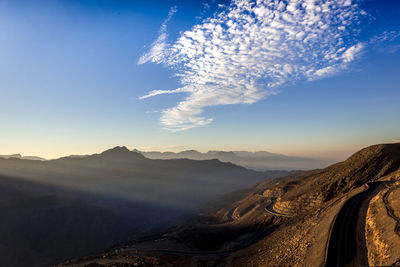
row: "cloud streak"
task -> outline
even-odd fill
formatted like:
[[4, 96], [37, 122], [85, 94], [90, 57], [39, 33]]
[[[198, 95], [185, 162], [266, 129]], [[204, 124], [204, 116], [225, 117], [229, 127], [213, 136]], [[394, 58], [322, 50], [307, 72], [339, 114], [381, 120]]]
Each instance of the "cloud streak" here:
[[159, 30], [159, 35], [158, 37], [152, 44], [149, 52], [144, 54], [140, 59], [139, 58], [138, 64], [143, 64], [150, 61], [151, 62], [160, 62], [162, 61], [164, 56], [167, 49], [167, 44], [166, 42], [168, 38], [167, 29], [167, 24], [171, 19], [173, 16], [177, 11], [177, 7], [175, 6], [170, 8], [167, 19], [163, 22]]
[[155, 90], [140, 98], [143, 99], [163, 94], [186, 93], [185, 98], [174, 107], [162, 111], [160, 122], [167, 130], [178, 131], [209, 124], [214, 119], [202, 116], [204, 109], [210, 106], [234, 104], [252, 104], [278, 92], [276, 88], [285, 84], [291, 84], [299, 80], [306, 80], [310, 81], [338, 73], [346, 69], [364, 49], [366, 44], [356, 40], [360, 21], [366, 13], [350, 0], [298, 0], [282, 1], [260, 0], [255, 1], [233, 0], [231, 4], [213, 17], [204, 20], [181, 34], [176, 41], [169, 43], [165, 25], [176, 11], [176, 8], [171, 9], [167, 19], [160, 28], [160, 35], [153, 43], [149, 51], [140, 58], [138, 63], [142, 64], [150, 62], [164, 65], [174, 70], [182, 86], [174, 90]]

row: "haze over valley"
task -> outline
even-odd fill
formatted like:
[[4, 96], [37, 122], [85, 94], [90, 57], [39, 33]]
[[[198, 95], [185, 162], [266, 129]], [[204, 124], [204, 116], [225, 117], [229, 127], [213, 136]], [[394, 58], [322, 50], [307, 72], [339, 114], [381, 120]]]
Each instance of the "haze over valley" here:
[[[257, 172], [229, 163], [223, 163], [216, 159], [199, 161], [185, 159], [151, 160], [136, 152], [131, 151], [124, 147], [116, 147], [98, 154], [78, 157], [67, 157], [48, 161], [28, 160], [15, 157], [0, 160], [1, 192], [2, 198], [0, 209], [5, 218], [0, 225], [2, 234], [0, 259], [3, 264], [10, 266], [41, 266], [56, 263], [67, 258], [80, 256], [101, 250], [149, 231], [174, 225], [191, 214], [202, 205], [224, 194], [253, 184], [268, 178], [289, 174], [289, 171], [273, 171]], [[21, 253], [27, 256], [21, 258]], [[65, 240], [61, 244], [58, 240]]]
[[149, 152], [137, 151], [150, 159], [169, 159], [184, 158], [198, 160], [217, 159], [223, 162], [230, 162], [248, 168], [258, 170], [303, 170], [321, 168], [326, 166], [335, 161], [331, 159], [318, 159], [302, 157], [287, 156], [282, 154], [272, 153], [265, 151], [250, 152], [246, 151], [209, 151], [205, 153], [202, 153], [195, 150], [188, 150], [175, 153], [173, 152], [161, 152], [153, 151]]

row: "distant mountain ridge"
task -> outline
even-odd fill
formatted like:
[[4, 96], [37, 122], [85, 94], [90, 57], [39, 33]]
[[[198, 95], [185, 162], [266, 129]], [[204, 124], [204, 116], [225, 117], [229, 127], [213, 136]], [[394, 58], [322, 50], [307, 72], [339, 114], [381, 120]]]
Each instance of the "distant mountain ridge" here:
[[35, 160], [44, 161], [47, 159], [35, 156], [22, 156], [22, 155], [18, 153], [19, 154], [4, 155], [0, 155], [0, 158], [7, 159], [11, 158], [15, 158], [27, 160]]
[[0, 224], [0, 266], [48, 266], [65, 259], [95, 252], [106, 248], [120, 241], [153, 229], [167, 227], [179, 222], [198, 207], [224, 194], [273, 177], [290, 174], [290, 171], [256, 171], [216, 159], [206, 160], [175, 159], [163, 160], [150, 159], [139, 153], [120, 146], [97, 154], [65, 157], [57, 159], [44, 161], [24, 159], [21, 155], [8, 156], [0, 159], [0, 213], [2, 217]]
[[137, 150], [135, 149], [134, 151], [141, 154], [150, 159], [181, 159], [185, 158], [195, 160], [202, 160], [217, 159], [223, 162], [231, 162], [238, 165], [257, 170], [281, 169], [282, 170], [303, 170], [321, 168], [333, 163], [326, 160], [291, 156], [263, 151], [250, 152], [248, 151], [224, 151], [212, 150], [204, 153], [194, 150], [187, 150], [179, 152], [169, 152], [149, 151], [149, 152]]
[[[273, 170], [305, 170], [322, 168], [334, 163], [332, 160], [328, 160], [302, 157], [291, 156], [265, 151], [261, 151], [251, 152], [242, 150], [240, 151], [227, 151], [211, 150], [205, 153], [200, 152], [196, 150], [186, 150], [178, 152], [141, 151], [136, 149], [130, 150], [123, 146], [118, 146], [105, 152], [110, 153], [112, 152], [124, 153], [133, 152], [138, 153], [149, 159], [179, 159], [206, 160], [217, 159], [223, 162], [228, 162], [258, 171]], [[0, 155], [0, 158], [6, 159], [13, 158], [29, 160], [47, 161], [45, 158], [34, 156], [23, 156], [19, 154], [4, 155]], [[91, 155], [70, 155], [62, 158], [86, 158]]]

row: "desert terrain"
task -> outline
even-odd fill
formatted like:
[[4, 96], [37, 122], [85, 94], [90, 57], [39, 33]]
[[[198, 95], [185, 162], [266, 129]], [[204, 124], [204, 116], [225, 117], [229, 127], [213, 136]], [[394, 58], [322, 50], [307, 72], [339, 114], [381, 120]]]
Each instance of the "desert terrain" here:
[[200, 161], [184, 159], [158, 160], [151, 160], [138, 153], [123, 147], [116, 147], [98, 154], [78, 157], [74, 156], [51, 160], [29, 160], [16, 156], [0, 159], [0, 212], [2, 216], [0, 223], [0, 265], [9, 266], [48, 266], [70, 258], [78, 257], [102, 251], [114, 245], [131, 240], [147, 232], [156, 232], [182, 222], [192, 215], [198, 207], [224, 194], [250, 185], [270, 177], [289, 174], [289, 171], [277, 171], [257, 172], [229, 163], [224, 163], [217, 160], [204, 160]]
[[400, 144], [389, 144], [368, 147], [356, 153], [345, 161], [320, 170], [302, 172], [284, 177], [266, 180], [253, 186], [227, 195], [204, 208], [201, 214], [158, 235], [145, 237], [116, 247], [103, 253], [63, 262], [57, 266], [343, 266], [374, 265], [399, 265], [399, 203], [398, 199], [400, 178]]

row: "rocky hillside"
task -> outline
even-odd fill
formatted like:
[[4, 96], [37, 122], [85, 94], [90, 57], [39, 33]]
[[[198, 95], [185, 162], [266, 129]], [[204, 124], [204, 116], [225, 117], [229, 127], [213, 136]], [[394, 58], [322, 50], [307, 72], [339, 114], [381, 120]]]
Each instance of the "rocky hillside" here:
[[[309, 171], [261, 182], [251, 187], [231, 193], [207, 206], [201, 215], [162, 234], [128, 243], [115, 251], [67, 262], [63, 265], [73, 264], [84, 266], [95, 263], [99, 266], [111, 266], [122, 262], [132, 264], [162, 266], [170, 264], [178, 266], [323, 266], [326, 262], [326, 258], [332, 249], [329, 242], [330, 232], [340, 211], [353, 199], [359, 199], [357, 211], [351, 214], [356, 220], [353, 224], [345, 225], [354, 229], [355, 240], [368, 240], [367, 246], [357, 246], [352, 262], [356, 264], [381, 263], [397, 263], [396, 255], [389, 255], [399, 251], [393, 234], [398, 235], [390, 227], [399, 223], [395, 221], [376, 227], [376, 218], [380, 219], [384, 216], [376, 216], [376, 205], [368, 208], [371, 199], [376, 203], [374, 196], [386, 196], [387, 200], [382, 200], [382, 207], [397, 207], [398, 204], [394, 198], [397, 191], [391, 191], [387, 188], [397, 187], [400, 180], [400, 144], [387, 144], [368, 147], [356, 153], [345, 161], [328, 167], [322, 170]], [[390, 218], [397, 217], [399, 212], [391, 210]], [[372, 190], [366, 184], [376, 181]], [[389, 212], [389, 208], [379, 210], [381, 214]], [[380, 248], [376, 252], [368, 251], [376, 247]], [[365, 244], [365, 241], [360, 241], [356, 244]], [[392, 202], [389, 206], [385, 202]]]
[[66, 259], [92, 253], [103, 250], [118, 242], [129, 239], [147, 231], [168, 227], [179, 222], [199, 206], [223, 194], [252, 184], [278, 174], [285, 174], [289, 172], [257, 172], [229, 163], [224, 163], [217, 160], [207, 160], [201, 161], [184, 159], [166, 160], [151, 160], [138, 153], [130, 151], [125, 147], [117, 147], [98, 154], [79, 157], [69, 157], [48, 161], [26, 160], [19, 157], [11, 157], [7, 159], [0, 159], [0, 211], [2, 219], [0, 223], [0, 266], [47, 266]]
[[303, 194], [313, 195], [317, 198], [320, 197], [324, 202], [339, 195], [347, 192], [368, 182], [376, 180], [400, 168], [400, 144], [383, 144], [381, 145], [376, 145], [365, 148], [356, 153], [343, 162], [335, 164], [316, 173], [313, 173], [300, 179], [295, 178], [291, 181], [286, 183], [284, 186], [285, 195], [284, 199], [291, 200], [297, 198]]

